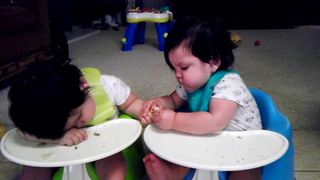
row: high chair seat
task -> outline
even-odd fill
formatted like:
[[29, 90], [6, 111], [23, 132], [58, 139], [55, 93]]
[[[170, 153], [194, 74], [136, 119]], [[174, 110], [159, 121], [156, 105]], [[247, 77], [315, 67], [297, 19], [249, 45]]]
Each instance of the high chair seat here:
[[[251, 92], [257, 104], [260, 111], [263, 129], [273, 131], [278, 133], [286, 137], [289, 142], [289, 147], [287, 151], [281, 158], [276, 161], [261, 168], [261, 174], [263, 180], [295, 180], [294, 171], [294, 149], [292, 131], [292, 127], [289, 120], [286, 116], [282, 114], [275, 104], [270, 96], [266, 93], [260, 90], [254, 88], [250, 88], [250, 92]], [[223, 172], [219, 172], [219, 180], [227, 180], [227, 173]]]

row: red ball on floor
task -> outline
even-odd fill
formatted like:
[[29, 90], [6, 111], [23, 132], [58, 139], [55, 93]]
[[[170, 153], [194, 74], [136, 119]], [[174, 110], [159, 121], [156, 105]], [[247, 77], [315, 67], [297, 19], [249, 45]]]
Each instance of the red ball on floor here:
[[258, 46], [262, 43], [258, 40], [256, 40], [254, 43], [255, 46]]

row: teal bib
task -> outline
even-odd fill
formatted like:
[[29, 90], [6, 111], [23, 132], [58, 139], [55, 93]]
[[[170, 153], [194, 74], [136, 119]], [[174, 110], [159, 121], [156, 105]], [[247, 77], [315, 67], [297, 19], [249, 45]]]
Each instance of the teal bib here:
[[216, 71], [216, 72], [212, 74], [207, 83], [199, 89], [191, 93], [187, 93], [187, 99], [189, 107], [191, 112], [201, 111], [206, 112], [209, 110], [209, 106], [211, 98], [213, 94], [213, 91], [216, 85], [224, 76], [225, 75], [229, 73], [237, 73], [236, 71], [232, 70], [219, 70], [221, 71]]

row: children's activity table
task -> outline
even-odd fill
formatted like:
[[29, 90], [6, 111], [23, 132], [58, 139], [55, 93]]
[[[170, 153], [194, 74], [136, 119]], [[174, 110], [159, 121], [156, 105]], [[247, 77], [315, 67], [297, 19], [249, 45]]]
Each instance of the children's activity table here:
[[164, 51], [164, 40], [172, 24], [171, 20], [172, 18], [172, 13], [168, 11], [169, 12], [157, 12], [151, 11], [153, 12], [129, 12], [127, 15], [127, 26], [125, 31], [124, 36], [122, 39], [122, 50], [125, 51], [130, 51], [132, 50], [132, 46], [136, 44], [144, 44], [145, 38], [145, 34], [146, 24], [147, 22], [152, 23], [154, 23], [157, 34], [158, 42], [158, 47], [160, 51]]
[[[170, 162], [191, 168], [199, 169], [208, 174], [206, 175], [213, 177], [212, 171], [236, 171], [257, 168], [273, 162], [280, 158], [288, 149], [288, 140], [280, 134], [270, 131], [264, 130], [242, 131], [223, 131], [215, 134], [201, 135], [194, 135], [172, 131], [162, 130], [152, 125], [148, 125], [145, 130], [143, 138], [147, 147], [155, 154], [161, 158]], [[211, 170], [211, 174], [207, 172]]]
[[99, 125], [86, 128], [88, 139], [80, 144], [68, 147], [59, 145], [38, 143], [39, 142], [32, 142], [26, 139], [24, 135], [16, 128], [9, 131], [5, 134], [1, 141], [1, 151], [4, 156], [14, 162], [23, 165], [39, 167], [59, 167], [66, 166], [63, 178], [65, 180], [82, 180], [89, 179], [88, 175], [83, 173], [84, 164], [90, 162], [98, 160], [115, 154], [123, 150], [135, 142], [141, 134], [142, 127], [139, 121], [131, 119], [117, 119], [108, 121]]

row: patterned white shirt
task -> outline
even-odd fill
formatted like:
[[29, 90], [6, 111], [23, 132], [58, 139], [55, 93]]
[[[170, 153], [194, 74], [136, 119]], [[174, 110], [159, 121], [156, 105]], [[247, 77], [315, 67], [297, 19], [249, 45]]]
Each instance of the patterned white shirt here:
[[[256, 103], [254, 99], [249, 90], [239, 75], [234, 73], [229, 73], [224, 76], [216, 85], [214, 89], [212, 98], [217, 98], [229, 100], [235, 102], [239, 105], [233, 118], [224, 130], [235, 131], [242, 131], [249, 130], [262, 129], [260, 113]], [[180, 97], [186, 100], [187, 95], [186, 94], [186, 90], [179, 84], [176, 89], [177, 92]]]

